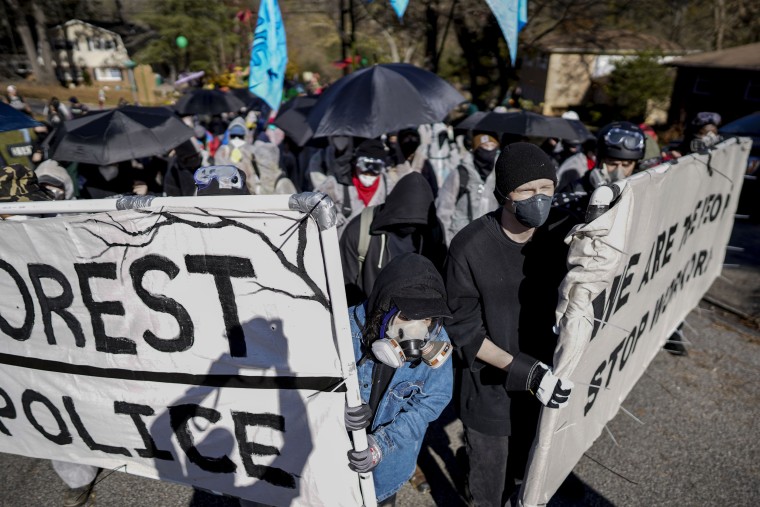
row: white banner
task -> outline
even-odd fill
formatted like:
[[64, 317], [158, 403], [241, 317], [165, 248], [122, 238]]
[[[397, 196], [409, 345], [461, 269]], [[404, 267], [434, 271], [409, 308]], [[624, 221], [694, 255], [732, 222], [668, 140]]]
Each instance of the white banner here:
[[[120, 469], [134, 474], [183, 483], [271, 505], [354, 506], [362, 504], [358, 475], [349, 470], [346, 455], [351, 446], [344, 424], [347, 366], [353, 362], [344, 296], [330, 297], [331, 277], [341, 280], [334, 227], [327, 246], [314, 219], [288, 208], [288, 196], [282, 196], [280, 209], [261, 210], [250, 197], [250, 211], [167, 207], [0, 223], [0, 451]], [[359, 389], [353, 374], [349, 388]]]
[[544, 409], [521, 493], [521, 504], [528, 506], [545, 505], [584, 453], [600, 435], [606, 423], [615, 416], [621, 404], [670, 335], [696, 305], [721, 271], [751, 143], [744, 138], [727, 140], [708, 154], [685, 156], [673, 164], [659, 166], [630, 178], [618, 202], [599, 218], [576, 229], [572, 237], [568, 261], [571, 268], [560, 289], [560, 302], [557, 312], [561, 332], [554, 360], [556, 374], [576, 382], [569, 405], [559, 410]]

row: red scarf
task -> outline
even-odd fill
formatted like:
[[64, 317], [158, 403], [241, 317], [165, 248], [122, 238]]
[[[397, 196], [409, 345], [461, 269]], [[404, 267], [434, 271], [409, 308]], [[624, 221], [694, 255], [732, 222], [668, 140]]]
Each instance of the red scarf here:
[[365, 206], [369, 206], [369, 203], [379, 187], [380, 177], [378, 177], [372, 185], [368, 187], [363, 186], [355, 173], [352, 178], [353, 185], [357, 189], [358, 197], [361, 199]]

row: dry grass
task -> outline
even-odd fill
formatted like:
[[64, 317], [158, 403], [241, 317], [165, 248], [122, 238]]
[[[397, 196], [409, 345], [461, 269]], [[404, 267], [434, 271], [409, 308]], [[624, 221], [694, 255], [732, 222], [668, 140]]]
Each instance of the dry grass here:
[[[98, 92], [101, 86], [79, 86], [75, 88], [68, 88], [58, 85], [43, 85], [27, 81], [18, 81], [20, 82], [6, 83], [4, 85], [13, 84], [17, 87], [19, 94], [23, 97], [42, 99], [46, 101], [55, 96], [63, 101], [68, 100], [69, 97], [76, 96], [80, 101], [89, 105], [97, 105], [98, 101]], [[113, 86], [109, 86], [109, 88], [106, 92], [106, 107], [115, 107], [120, 99], [123, 98], [130, 102], [133, 102], [133, 97], [130, 89], [115, 90]]]

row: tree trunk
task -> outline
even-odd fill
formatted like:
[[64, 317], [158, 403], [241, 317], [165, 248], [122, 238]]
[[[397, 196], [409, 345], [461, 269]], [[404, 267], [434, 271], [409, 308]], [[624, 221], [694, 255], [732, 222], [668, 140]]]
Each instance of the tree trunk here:
[[438, 5], [438, 0], [431, 0], [427, 3], [425, 12], [426, 24], [426, 43], [424, 63], [426, 68], [432, 72], [437, 73], [438, 67]]
[[726, 19], [726, 5], [725, 0], [716, 0], [714, 7], [715, 31], [715, 49], [720, 51], [723, 47]]
[[54, 83], [56, 79], [52, 52], [47, 32], [46, 21], [46, 17], [44, 12], [37, 0], [30, 0], [33, 16], [35, 20], [35, 27], [38, 39], [38, 45], [41, 50], [41, 54], [43, 61], [43, 65], [41, 69], [41, 73], [38, 79], [41, 83], [50, 84]]
[[28, 59], [33, 73], [36, 79], [40, 80], [42, 71], [37, 58], [37, 54], [31, 30], [26, 20], [25, 14], [22, 10], [18, 0], [5, 0], [6, 5], [12, 13], [17, 31], [22, 41], [27, 58]]

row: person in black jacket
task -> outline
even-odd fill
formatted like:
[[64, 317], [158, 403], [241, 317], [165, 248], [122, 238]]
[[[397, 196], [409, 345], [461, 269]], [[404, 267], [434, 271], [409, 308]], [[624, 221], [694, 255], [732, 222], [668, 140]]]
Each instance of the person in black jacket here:
[[[341, 259], [347, 296], [347, 300], [349, 307], [362, 302], [371, 291], [380, 270], [393, 258], [408, 252], [418, 253], [430, 259], [439, 271], [442, 271], [446, 253], [445, 239], [442, 226], [436, 217], [432, 190], [424, 177], [415, 171], [400, 179], [384, 204], [368, 208], [361, 213], [372, 220], [362, 229], [362, 214], [357, 216], [349, 222], [340, 240]], [[366, 251], [360, 256], [361, 236], [365, 236]]]
[[553, 327], [559, 285], [566, 272], [567, 248], [563, 241], [573, 223], [564, 210], [550, 207], [557, 179], [553, 162], [539, 147], [528, 143], [516, 143], [505, 147], [496, 161], [495, 195], [501, 207], [470, 223], [451, 242], [445, 273], [448, 301], [453, 317], [446, 326], [460, 359], [454, 378], [459, 389], [458, 410], [464, 426], [466, 448], [469, 459], [469, 490], [477, 506], [503, 506], [515, 488], [515, 480], [523, 476], [541, 405], [556, 409], [567, 403], [572, 383], [554, 376], [550, 366], [557, 340]]

